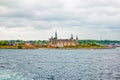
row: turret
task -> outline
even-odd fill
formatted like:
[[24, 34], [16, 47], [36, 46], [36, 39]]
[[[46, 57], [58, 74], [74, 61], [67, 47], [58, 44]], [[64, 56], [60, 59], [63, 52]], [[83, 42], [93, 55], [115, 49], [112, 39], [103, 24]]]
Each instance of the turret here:
[[78, 40], [78, 36], [76, 36], [76, 40]]
[[73, 34], [71, 34], [71, 38], [69, 38], [73, 40]]
[[57, 39], [57, 30], [55, 33], [55, 39]]
[[51, 36], [51, 39], [53, 39], [53, 36]]

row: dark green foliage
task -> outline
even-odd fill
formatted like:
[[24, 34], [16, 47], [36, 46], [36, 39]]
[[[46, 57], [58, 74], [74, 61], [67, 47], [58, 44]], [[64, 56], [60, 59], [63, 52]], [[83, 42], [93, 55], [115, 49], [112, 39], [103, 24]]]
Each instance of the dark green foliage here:
[[18, 49], [22, 49], [22, 42], [19, 42], [18, 45]]
[[120, 44], [120, 41], [110, 40], [79, 40], [78, 43], [81, 44], [85, 44], [98, 45], [104, 45], [115, 44], [117, 44], [115, 43]]
[[58, 49], [59, 48], [61, 47], [56, 46], [58, 47], [54, 47]]
[[74, 48], [74, 46], [69, 46], [69, 48]]
[[4, 40], [2, 41], [0, 41], [0, 45], [7, 45], [8, 43], [8, 41]]
[[35, 42], [36, 45], [40, 45], [40, 40], [36, 41]]
[[50, 41], [43, 40], [43, 44], [48, 44], [49, 42]]

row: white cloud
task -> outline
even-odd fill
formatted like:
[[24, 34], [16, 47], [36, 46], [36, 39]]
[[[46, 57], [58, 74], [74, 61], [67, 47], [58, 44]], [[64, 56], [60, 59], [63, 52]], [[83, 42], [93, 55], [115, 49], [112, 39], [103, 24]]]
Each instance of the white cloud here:
[[[120, 38], [118, 35], [120, 34], [119, 29], [120, 31], [119, 25], [120, 27], [120, 8], [120, 1], [118, 0], [72, 0], [16, 0], [10, 0], [12, 1], [6, 0], [1, 0], [0, 3], [0, 28], [5, 30], [1, 31], [3, 32], [0, 32], [0, 35], [3, 35], [0, 39], [8, 39], [11, 37], [2, 37], [7, 35], [7, 34], [6, 31], [9, 30], [13, 32], [14, 33], [9, 33], [8, 35], [13, 35], [12, 37], [17, 38], [15, 37], [16, 31], [22, 35], [22, 36], [18, 37], [21, 39], [26, 39], [26, 37], [28, 37], [28, 32], [30, 36], [27, 39], [33, 39], [31, 38], [38, 39], [38, 37], [34, 37], [34, 35], [42, 34], [42, 32], [45, 33], [43, 34], [45, 35], [40, 37], [47, 40], [50, 32], [53, 34], [56, 28], [60, 33], [60, 37], [65, 38], [65, 35], [63, 35], [64, 32], [64, 34], [68, 35], [72, 33], [75, 35], [77, 35], [81, 38], [79, 39], [98, 39], [100, 35], [104, 34], [102, 33], [107, 33], [103, 35], [107, 38], [105, 39], [116, 39], [120, 40]], [[33, 31], [33, 33], [29, 33], [32, 31]]]

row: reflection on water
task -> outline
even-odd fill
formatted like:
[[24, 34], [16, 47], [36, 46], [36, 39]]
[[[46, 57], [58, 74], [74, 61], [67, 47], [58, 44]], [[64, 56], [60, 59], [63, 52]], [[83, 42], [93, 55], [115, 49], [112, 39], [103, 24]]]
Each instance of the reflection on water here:
[[120, 80], [120, 50], [118, 49], [94, 50], [14, 50], [10, 49], [4, 50], [6, 49], [1, 49], [0, 52], [0, 80]]

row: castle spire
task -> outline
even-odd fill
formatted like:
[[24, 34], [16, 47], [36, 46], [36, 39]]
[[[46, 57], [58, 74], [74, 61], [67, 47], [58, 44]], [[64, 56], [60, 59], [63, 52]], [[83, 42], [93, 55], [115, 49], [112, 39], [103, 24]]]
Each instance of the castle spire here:
[[73, 34], [71, 34], [71, 38], [69, 39], [73, 39]]
[[76, 40], [78, 40], [78, 36], [76, 36]]
[[55, 37], [57, 40], [57, 31], [55, 31]]

